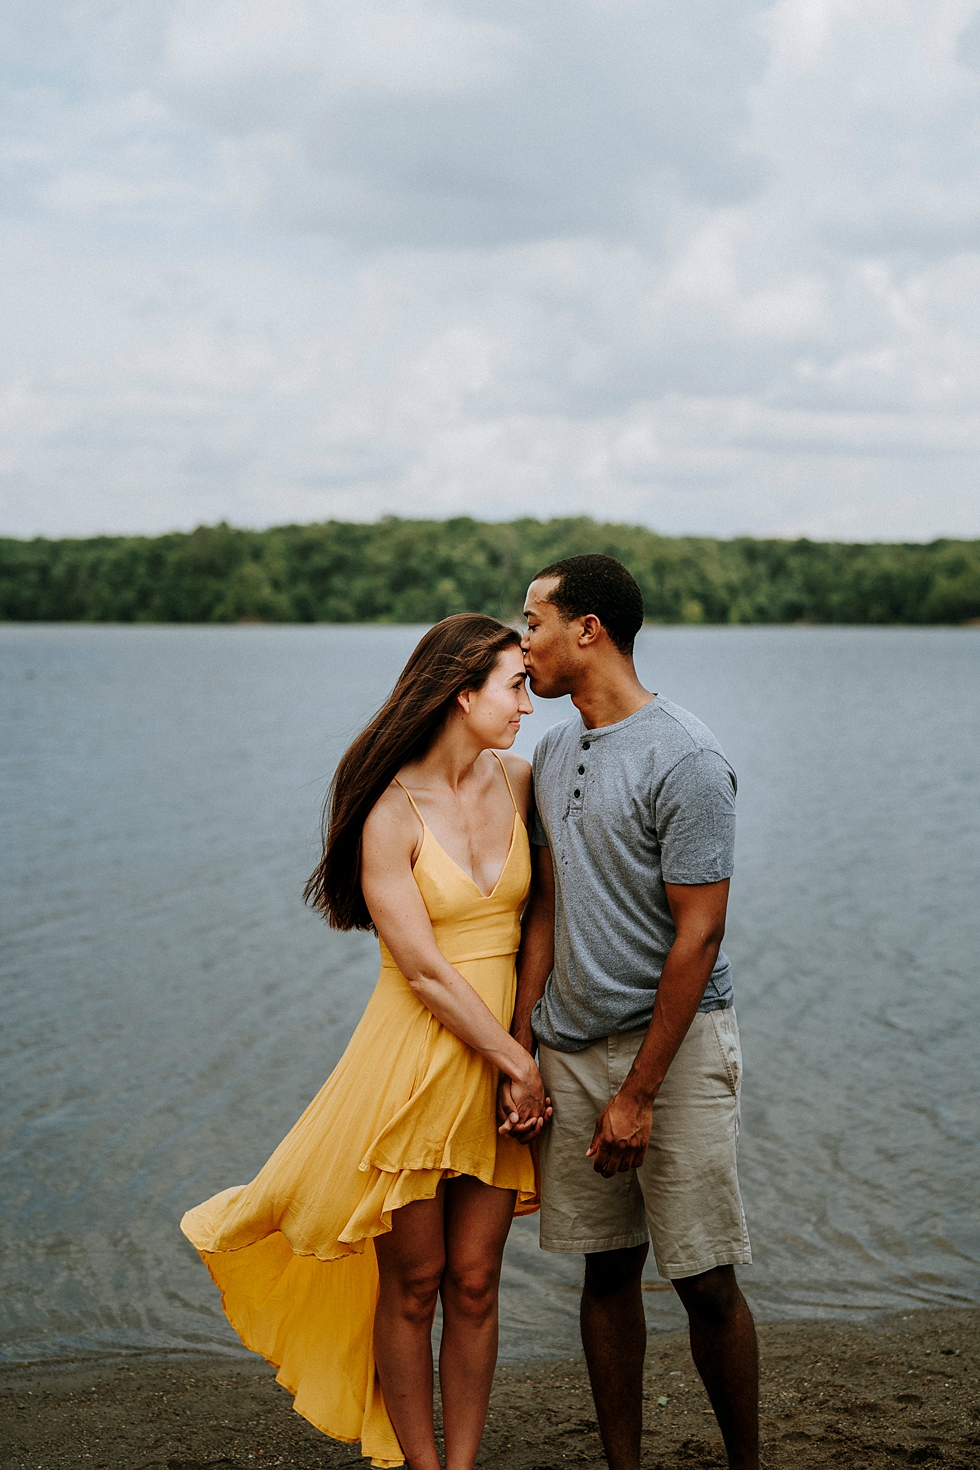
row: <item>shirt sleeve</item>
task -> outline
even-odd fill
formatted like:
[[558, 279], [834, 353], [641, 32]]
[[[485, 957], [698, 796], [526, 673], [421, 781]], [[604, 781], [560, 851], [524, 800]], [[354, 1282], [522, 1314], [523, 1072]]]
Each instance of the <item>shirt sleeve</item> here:
[[535, 803], [533, 818], [529, 834], [529, 840], [533, 845], [546, 848], [550, 846], [537, 805]]
[[702, 749], [692, 752], [677, 763], [666, 776], [655, 798], [655, 822], [661, 850], [662, 875], [665, 882], [689, 885], [717, 882], [731, 877], [734, 867], [736, 777], [734, 772], [720, 752]]

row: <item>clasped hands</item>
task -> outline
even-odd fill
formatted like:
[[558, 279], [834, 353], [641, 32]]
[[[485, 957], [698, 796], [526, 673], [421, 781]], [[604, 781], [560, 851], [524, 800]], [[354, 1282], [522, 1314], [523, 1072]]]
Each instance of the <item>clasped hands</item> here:
[[527, 1081], [501, 1076], [497, 1097], [498, 1134], [511, 1136], [520, 1143], [528, 1144], [538, 1137], [552, 1115], [553, 1111], [550, 1098], [545, 1095], [539, 1072], [532, 1062], [534, 1073]]
[[526, 1074], [517, 1079], [501, 1074], [497, 1095], [498, 1134], [511, 1136], [520, 1143], [529, 1144], [537, 1138], [550, 1119], [553, 1111], [550, 1098], [545, 1095], [543, 1082], [533, 1056], [534, 1042], [532, 1035], [515, 1035], [515, 1039], [528, 1054]]

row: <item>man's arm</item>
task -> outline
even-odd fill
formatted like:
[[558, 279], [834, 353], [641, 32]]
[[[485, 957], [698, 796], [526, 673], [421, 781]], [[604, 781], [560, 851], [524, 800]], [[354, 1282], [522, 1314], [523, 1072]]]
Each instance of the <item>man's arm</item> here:
[[535, 1045], [531, 1024], [532, 1011], [542, 996], [554, 962], [555, 891], [552, 855], [548, 847], [532, 847], [533, 878], [529, 899], [522, 921], [522, 936], [517, 962], [517, 989], [511, 1033], [533, 1056]]
[[598, 1117], [593, 1140], [586, 1156], [593, 1157], [595, 1170], [607, 1178], [641, 1165], [649, 1140], [654, 1102], [668, 1069], [697, 1012], [713, 969], [724, 934], [730, 879], [699, 885], [665, 884], [666, 894], [675, 927], [675, 939], [665, 962], [656, 995], [653, 1016], [643, 1042], [622, 1088]]
[[[522, 920], [522, 939], [517, 961], [517, 987], [514, 1014], [511, 1027], [511, 1035], [533, 1056], [536, 1046], [531, 1025], [532, 1011], [543, 993], [554, 962], [555, 890], [553, 864], [550, 848], [531, 846], [533, 874], [530, 896]], [[514, 1121], [509, 1079], [505, 1077], [502, 1081], [499, 1098], [500, 1133], [512, 1133], [520, 1142], [527, 1142], [537, 1134], [546, 1119], [540, 1120], [538, 1125], [519, 1125]]]

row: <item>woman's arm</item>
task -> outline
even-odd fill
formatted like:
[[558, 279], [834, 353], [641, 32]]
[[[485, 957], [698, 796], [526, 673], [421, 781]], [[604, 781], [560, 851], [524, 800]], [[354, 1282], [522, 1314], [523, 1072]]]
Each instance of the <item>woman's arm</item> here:
[[362, 842], [361, 883], [366, 903], [378, 932], [415, 994], [442, 1024], [504, 1074], [514, 1083], [514, 1105], [525, 1124], [545, 1112], [544, 1088], [536, 1065], [526, 1050], [504, 1029], [463, 976], [447, 961], [438, 948], [426, 908], [413, 875], [412, 863], [420, 846], [419, 825], [403, 793], [393, 786], [379, 800], [364, 825]]

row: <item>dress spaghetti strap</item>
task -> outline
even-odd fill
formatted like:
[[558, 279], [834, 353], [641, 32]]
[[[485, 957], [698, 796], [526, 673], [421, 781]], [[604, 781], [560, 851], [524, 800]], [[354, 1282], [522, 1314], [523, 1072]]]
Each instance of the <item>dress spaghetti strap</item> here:
[[393, 778], [396, 784], [398, 784], [405, 793], [424, 828], [427, 825], [417, 804], [411, 793], [396, 776]]
[[495, 750], [493, 753], [497, 760], [503, 773], [514, 808], [515, 814], [520, 816], [520, 813], [507, 772], [505, 763], [500, 755]]

